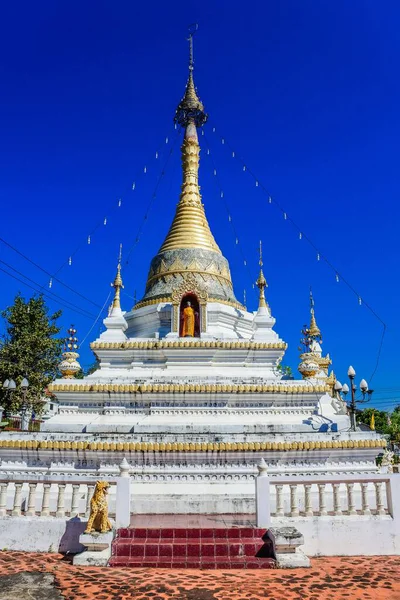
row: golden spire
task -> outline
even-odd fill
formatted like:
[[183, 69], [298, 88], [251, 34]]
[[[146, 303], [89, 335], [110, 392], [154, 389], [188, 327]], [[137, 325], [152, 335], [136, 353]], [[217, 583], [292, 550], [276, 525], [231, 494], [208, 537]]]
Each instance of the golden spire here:
[[206, 217], [198, 183], [199, 157], [200, 150], [196, 128], [202, 126], [207, 120], [203, 105], [199, 99], [194, 85], [193, 74], [193, 30], [189, 37], [190, 50], [189, 67], [189, 75], [184, 96], [177, 109], [174, 121], [185, 128], [184, 140], [181, 149], [181, 155], [183, 175], [180, 198], [171, 227], [159, 252], [184, 248], [201, 248], [222, 254], [212, 234]]
[[308, 330], [308, 335], [311, 337], [321, 337], [321, 332], [316, 322], [314, 310], [314, 301], [312, 293], [312, 289], [310, 287], [310, 312], [311, 316], [310, 321], [310, 326]]
[[267, 286], [267, 283], [262, 270], [263, 263], [262, 256], [262, 243], [260, 239], [259, 252], [259, 259], [260, 271], [259, 276], [256, 282], [256, 284], [259, 289], [259, 308], [265, 307], [266, 309], [267, 305], [265, 298], [265, 293], [264, 291]]
[[122, 248], [122, 244], [120, 244], [120, 248], [116, 275], [114, 281], [111, 285], [115, 291], [112, 306], [113, 310], [115, 308], [121, 309], [120, 300], [120, 290], [124, 288], [124, 287], [121, 275], [121, 270]]

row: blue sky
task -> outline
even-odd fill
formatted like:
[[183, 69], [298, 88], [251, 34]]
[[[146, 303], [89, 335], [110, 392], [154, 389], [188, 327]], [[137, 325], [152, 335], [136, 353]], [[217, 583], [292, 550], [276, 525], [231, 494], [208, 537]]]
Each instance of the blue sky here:
[[[31, 284], [74, 304], [79, 314], [64, 306], [63, 328], [74, 322], [83, 340], [107, 299], [114, 274], [120, 241], [126, 257], [141, 229], [140, 241], [132, 250], [124, 270], [123, 308], [128, 309], [143, 294], [149, 262], [160, 246], [172, 218], [180, 187], [179, 131], [174, 131], [172, 119], [184, 88], [187, 72], [187, 25], [199, 22], [195, 43], [195, 81], [210, 118], [201, 139], [201, 185], [207, 215], [217, 241], [230, 262], [237, 297], [241, 299], [246, 288], [249, 310], [256, 309], [257, 297], [252, 285], [258, 274], [257, 245], [262, 238], [269, 303], [277, 320], [275, 329], [289, 345], [285, 363], [297, 368], [300, 329], [308, 317], [308, 289], [313, 286], [317, 318], [337, 376], [344, 381], [349, 363], [368, 381], [376, 364], [383, 326], [328, 267], [272, 203], [229, 151], [229, 144], [287, 213], [388, 326], [373, 384], [376, 407], [389, 408], [400, 398], [399, 375], [398, 261], [400, 97], [399, 68], [399, 3], [362, 0], [328, 2], [305, 1], [169, 3], [155, 1], [150, 4], [126, 2], [14, 2], [3, 7], [0, 41], [1, 94], [0, 193], [3, 209], [0, 236], [46, 270], [56, 276], [83, 296], [78, 296], [55, 280], [49, 291], [49, 276], [0, 242], [0, 267], [27, 282], [15, 269], [35, 282]], [[1, 306], [9, 305], [19, 289], [27, 296], [33, 291], [0, 270]], [[82, 348], [82, 364], [92, 363], [88, 343], [100, 333], [96, 323]], [[52, 297], [49, 306], [57, 309], [60, 299]], [[86, 238], [99, 222], [89, 246]], [[76, 249], [71, 267], [65, 263]]]

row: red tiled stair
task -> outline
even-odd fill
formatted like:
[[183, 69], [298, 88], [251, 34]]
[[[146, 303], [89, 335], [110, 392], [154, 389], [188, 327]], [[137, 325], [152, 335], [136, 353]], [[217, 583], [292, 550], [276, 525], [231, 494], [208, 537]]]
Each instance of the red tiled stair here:
[[163, 568], [244, 569], [275, 568], [275, 561], [273, 557], [272, 543], [265, 535], [265, 530], [253, 528], [235, 528], [197, 529], [136, 528], [120, 529], [112, 547], [112, 556], [109, 563], [110, 567], [146, 567]]

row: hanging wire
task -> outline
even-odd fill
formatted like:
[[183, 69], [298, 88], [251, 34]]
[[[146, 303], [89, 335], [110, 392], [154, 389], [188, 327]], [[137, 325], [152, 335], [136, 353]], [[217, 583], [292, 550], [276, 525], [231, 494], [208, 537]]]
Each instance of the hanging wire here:
[[[146, 173], [147, 169], [147, 166], [143, 167], [140, 167], [137, 172], [137, 176], [125, 191], [123, 195], [127, 195], [130, 192], [135, 190], [137, 181], [141, 173]], [[89, 233], [88, 239], [94, 234], [104, 223], [102, 219]], [[58, 269], [53, 273], [53, 277], [61, 271], [65, 265], [69, 264], [68, 259], [62, 263]], [[120, 200], [115, 208], [115, 204], [112, 208], [111, 208], [107, 217], [108, 218], [113, 211], [114, 213], [114, 206], [116, 211], [122, 204], [122, 197]], [[74, 257], [84, 244], [80, 243], [70, 255], [70, 257]], [[168, 144], [168, 135], [165, 139], [165, 143]], [[160, 157], [160, 148], [156, 152]], [[164, 146], [160, 144], [161, 148]], [[90, 244], [89, 240], [87, 243]]]
[[105, 308], [109, 301], [112, 291], [112, 289], [108, 294], [107, 298], [94, 321], [93, 322], [90, 328], [80, 343], [80, 347], [82, 347], [88, 337], [95, 326], [96, 324], [99, 320]]
[[167, 157], [160, 174], [157, 180], [154, 190], [141, 223], [137, 231], [137, 233], [133, 243], [129, 249], [124, 263], [128, 266], [130, 257], [134, 249], [140, 241], [142, 232], [145, 224], [147, 222], [150, 211], [157, 196], [158, 189], [163, 178], [171, 157], [173, 153], [176, 146], [176, 143], [179, 137], [179, 130], [174, 137], [173, 142], [168, 153]]
[[[382, 347], [387, 327], [386, 324], [371, 306], [363, 299], [361, 302], [361, 297], [349, 281], [343, 277], [325, 255], [321, 254], [309, 236], [305, 234], [291, 217], [287, 215], [287, 219], [298, 232], [300, 239], [304, 238], [317, 253], [319, 257], [318, 260], [322, 259], [325, 263], [336, 275], [340, 276], [340, 279], [358, 299], [360, 305], [363, 304], [382, 325], [382, 334], [375, 368], [369, 380], [371, 381], [378, 367]], [[242, 159], [238, 158], [229, 142], [224, 138], [226, 147], [237, 159], [242, 165], [243, 171], [247, 171], [254, 179], [260, 181], [260, 187], [267, 196], [269, 205], [273, 203], [285, 215], [285, 211], [275, 197], [272, 201], [272, 196], [265, 187]], [[215, 132], [215, 128], [213, 128], [213, 132]]]
[[215, 176], [214, 180], [218, 188], [219, 196], [223, 201], [228, 217], [228, 221], [231, 225], [232, 231], [235, 241], [235, 245], [239, 250], [241, 257], [241, 264], [246, 267], [246, 276], [249, 277], [251, 282], [253, 282], [253, 279], [247, 267], [247, 261], [245, 255], [244, 255], [242, 246], [239, 241], [239, 237], [233, 222], [231, 212], [228, 204], [226, 200], [225, 195], [220, 182], [214, 160], [208, 144], [208, 139], [205, 133], [205, 140], [207, 147], [207, 154], [210, 158], [210, 165], [212, 169]]

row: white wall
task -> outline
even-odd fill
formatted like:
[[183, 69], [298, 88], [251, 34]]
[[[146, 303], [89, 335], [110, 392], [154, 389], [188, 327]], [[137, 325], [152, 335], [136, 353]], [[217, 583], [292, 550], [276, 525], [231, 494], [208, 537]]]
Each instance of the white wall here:
[[83, 521], [78, 518], [66, 519], [51, 517], [0, 517], [0, 550], [9, 550], [33, 552], [68, 552], [75, 553], [83, 551], [84, 547], [79, 542], [79, 537], [86, 527], [86, 521]]
[[400, 555], [400, 534], [399, 527], [395, 525], [395, 520], [388, 516], [358, 516], [354, 519], [350, 517], [329, 516], [324, 517], [272, 518], [272, 527], [294, 526], [304, 535], [304, 544], [301, 548], [307, 556], [351, 556], [396, 555]]

